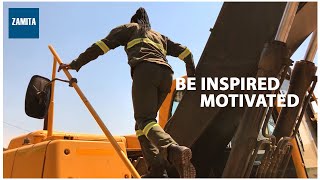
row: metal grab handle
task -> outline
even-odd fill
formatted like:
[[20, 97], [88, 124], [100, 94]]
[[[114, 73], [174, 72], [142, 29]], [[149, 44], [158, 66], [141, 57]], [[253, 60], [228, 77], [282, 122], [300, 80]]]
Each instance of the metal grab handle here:
[[265, 177], [268, 178], [272, 177], [272, 175], [276, 170], [276, 166], [279, 161], [279, 157], [281, 154], [281, 152], [286, 145], [287, 145], [291, 138], [289, 137], [284, 137], [280, 139], [277, 145], [275, 150], [273, 151], [272, 156], [269, 167], [268, 168], [266, 171]]
[[[273, 107], [269, 107], [268, 111], [263, 124], [262, 131], [262, 135], [267, 138], [270, 138], [272, 140], [273, 144], [274, 146], [276, 142], [276, 137], [274, 135], [270, 134], [270, 135], [266, 133], [268, 123], [273, 111], [274, 107], [272, 106]], [[289, 66], [284, 65], [282, 68], [282, 70], [280, 78], [280, 81], [282, 84], [286, 76], [289, 69]], [[281, 87], [279, 87], [279, 88], [273, 91], [272, 90], [272, 94], [274, 94], [278, 95], [279, 92]]]
[[269, 164], [268, 164], [272, 156], [273, 151], [275, 150], [275, 146], [271, 144], [268, 144], [270, 145], [266, 147], [265, 152], [261, 161], [261, 164], [258, 166], [255, 177], [258, 178], [264, 177], [264, 175], [266, 171], [268, 168]]
[[273, 143], [268, 140], [260, 140], [262, 141], [258, 141], [254, 151], [253, 152], [253, 153], [249, 161], [249, 163], [246, 171], [245, 174], [244, 178], [249, 178], [254, 164], [255, 159], [257, 158], [258, 152], [262, 146], [262, 145], [267, 144], [269, 144], [269, 146]]
[[300, 125], [308, 104], [312, 95], [314, 90], [317, 83], [317, 76], [314, 76], [314, 79], [313, 79], [311, 88], [304, 100], [304, 103], [301, 110], [299, 116], [298, 114], [298, 118], [292, 134], [291, 137], [294, 138], [298, 132], [299, 128]]
[[292, 153], [293, 149], [293, 145], [292, 144], [288, 146], [289, 149], [287, 153], [284, 158], [282, 165], [283, 168], [281, 172], [280, 170], [280, 174], [278, 170], [278, 175], [281, 175], [278, 177], [283, 178], [284, 176], [289, 163]]
[[[141, 178], [140, 176], [129, 160], [126, 156], [124, 152], [113, 137], [112, 135], [99, 116], [92, 106], [83, 93], [79, 87], [76, 82], [72, 82], [72, 85], [80, 97], [81, 99], [96, 121], [101, 129], [107, 137], [110, 142], [117, 153], [128, 169], [131, 173], [134, 178]], [[54, 57], [54, 60], [58, 62], [61, 65], [63, 63], [57, 53], [51, 45], [48, 45], [49, 48]], [[63, 71], [66, 75], [69, 80], [73, 78], [67, 69], [62, 69]]]

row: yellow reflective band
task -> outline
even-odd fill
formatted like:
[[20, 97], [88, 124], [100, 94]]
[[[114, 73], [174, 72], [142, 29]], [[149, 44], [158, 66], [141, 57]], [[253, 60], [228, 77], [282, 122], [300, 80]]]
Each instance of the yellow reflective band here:
[[141, 130], [136, 130], [136, 136], [138, 137], [144, 135], [143, 131]]
[[133, 39], [133, 40], [127, 43], [127, 49], [128, 49], [134, 46], [139, 43], [143, 42], [143, 38], [136, 38], [138, 39]]
[[154, 42], [148, 38], [136, 38], [138, 39], [133, 39], [133, 40], [127, 43], [127, 49], [129, 49], [134, 46], [142, 42], [150, 44], [157, 48], [165, 55], [166, 55], [166, 51], [160, 43], [156, 43]]
[[96, 43], [104, 53], [106, 53], [111, 49], [102, 41], [100, 40], [96, 42]]
[[161, 126], [155, 122], [151, 122], [149, 123], [144, 127], [143, 132], [146, 137], [148, 133], [152, 127], [157, 126]]
[[187, 48], [177, 57], [182, 60], [183, 60], [191, 53], [189, 49]]

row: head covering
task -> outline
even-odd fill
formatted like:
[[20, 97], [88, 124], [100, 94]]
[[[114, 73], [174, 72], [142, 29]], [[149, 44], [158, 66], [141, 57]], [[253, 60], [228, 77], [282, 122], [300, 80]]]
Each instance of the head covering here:
[[144, 32], [145, 32], [151, 29], [151, 25], [149, 21], [149, 19], [147, 13], [144, 8], [140, 7], [132, 17], [131, 19], [131, 23], [138, 23], [141, 27]]

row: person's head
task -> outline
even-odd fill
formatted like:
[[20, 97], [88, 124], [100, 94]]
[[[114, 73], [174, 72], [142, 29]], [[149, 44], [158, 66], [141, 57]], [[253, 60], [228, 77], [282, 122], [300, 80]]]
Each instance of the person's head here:
[[147, 31], [151, 29], [151, 24], [150, 24], [148, 16], [146, 10], [144, 8], [140, 7], [132, 17], [131, 19], [131, 23], [138, 23], [142, 28], [142, 30]]

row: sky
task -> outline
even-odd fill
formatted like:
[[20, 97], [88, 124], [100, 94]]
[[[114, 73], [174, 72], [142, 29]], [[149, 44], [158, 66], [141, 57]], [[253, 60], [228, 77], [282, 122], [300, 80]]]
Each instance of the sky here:
[[[24, 104], [25, 94], [30, 78], [35, 74], [51, 78], [52, 68], [52, 56], [48, 48], [49, 44], [53, 45], [64, 63], [69, 63], [93, 43], [103, 38], [115, 27], [129, 22], [131, 17], [139, 7], [143, 7], [147, 10], [153, 29], [186, 46], [192, 51], [196, 64], [199, 59], [210, 34], [210, 29], [214, 24], [222, 6], [222, 2], [205, 2], [199, 3], [175, 2], [98, 2], [90, 3], [44, 2], [23, 3], [19, 2], [11, 3], [5, 2], [3, 6], [3, 42], [3, 123], [3, 146], [6, 147], [12, 138], [22, 134], [43, 129], [43, 120], [28, 117], [24, 111]], [[78, 79], [78, 84], [113, 135], [134, 134], [134, 122], [131, 95], [131, 83], [130, 68], [127, 62], [127, 57], [122, 47], [111, 51], [86, 65], [78, 72], [70, 71], [72, 75]], [[101, 130], [80, 99], [74, 89], [69, 87], [67, 83], [57, 82], [55, 92], [54, 131], [103, 134]], [[21, 7], [40, 8], [40, 39], [8, 39], [8, 8], [18, 8]], [[185, 75], [185, 64], [177, 58], [168, 57], [169, 62], [175, 71], [174, 78]], [[292, 58], [294, 60], [301, 60], [309, 42], [305, 42]], [[59, 72], [56, 77], [66, 79], [64, 72]]]

